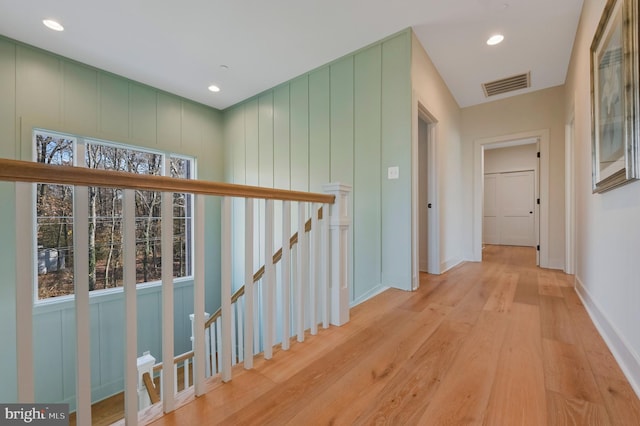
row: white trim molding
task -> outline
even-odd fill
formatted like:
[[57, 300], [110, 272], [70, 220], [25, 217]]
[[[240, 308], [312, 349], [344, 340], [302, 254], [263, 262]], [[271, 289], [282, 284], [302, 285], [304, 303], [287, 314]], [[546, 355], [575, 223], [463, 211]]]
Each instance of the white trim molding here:
[[454, 259], [449, 259], [443, 262], [442, 262], [440, 267], [441, 273], [444, 273], [454, 268], [464, 262], [465, 260], [461, 258], [452, 258]]
[[580, 278], [576, 274], [576, 280], [575, 289], [585, 308], [596, 328], [606, 343], [635, 392], [640, 398], [640, 357], [627, 342], [624, 337], [610, 321], [591, 296]]
[[472, 261], [482, 261], [482, 222], [483, 200], [483, 180], [484, 170], [483, 157], [485, 146], [492, 145], [504, 146], [511, 141], [515, 144], [526, 139], [538, 139], [540, 152], [539, 183], [540, 211], [540, 266], [546, 268], [550, 267], [549, 254], [549, 148], [549, 129], [543, 129], [525, 132], [475, 140], [473, 156], [473, 192]]

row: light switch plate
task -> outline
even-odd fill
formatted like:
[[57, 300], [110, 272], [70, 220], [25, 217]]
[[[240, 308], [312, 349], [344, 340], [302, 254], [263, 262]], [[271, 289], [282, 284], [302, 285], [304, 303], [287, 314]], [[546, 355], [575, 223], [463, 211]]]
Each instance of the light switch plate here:
[[398, 166], [388, 167], [388, 178], [389, 180], [394, 179], [398, 179], [399, 177], [399, 168]]

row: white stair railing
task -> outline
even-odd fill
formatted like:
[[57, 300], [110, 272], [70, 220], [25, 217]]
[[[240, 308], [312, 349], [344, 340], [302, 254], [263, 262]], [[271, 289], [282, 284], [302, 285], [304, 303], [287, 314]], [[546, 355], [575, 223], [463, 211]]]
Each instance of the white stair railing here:
[[[86, 219], [86, 186], [124, 188], [123, 228], [129, 230], [123, 239], [125, 325], [123, 347], [125, 354], [124, 376], [126, 424], [138, 424], [138, 411], [144, 403], [138, 401], [136, 281], [135, 276], [135, 218], [133, 212], [133, 191], [140, 189], [162, 192], [162, 354], [164, 365], [154, 365], [152, 378], [161, 377], [157, 392], [161, 395], [162, 411], [169, 412], [176, 408], [178, 391], [185, 390], [199, 396], [203, 392], [205, 376], [220, 374], [222, 381], [231, 381], [231, 366], [244, 361], [245, 368], [251, 368], [254, 356], [262, 351], [266, 359], [272, 357], [274, 345], [280, 344], [283, 350], [289, 349], [291, 336], [302, 342], [308, 329], [314, 335], [319, 326], [342, 325], [349, 319], [348, 268], [348, 232], [350, 224], [346, 203], [350, 187], [338, 184], [325, 185], [326, 194], [305, 193], [218, 183], [72, 167], [60, 167], [39, 163], [0, 159], [0, 181], [20, 182], [16, 200], [16, 213], [32, 210], [33, 186], [24, 183], [44, 183], [74, 185], [79, 196], [74, 198], [79, 212], [79, 222]], [[194, 193], [194, 283], [193, 350], [176, 357], [174, 353], [173, 229], [172, 193]], [[18, 376], [22, 378], [18, 391], [19, 402], [32, 402], [34, 393], [34, 371], [33, 360], [33, 330], [31, 318], [25, 318], [33, 312], [33, 270], [31, 250], [19, 244], [17, 250], [25, 254], [16, 275], [21, 279], [16, 299], [17, 309], [25, 320], [16, 323]], [[91, 424], [91, 375], [90, 340], [90, 313], [86, 270], [77, 270], [75, 287], [77, 359], [76, 419], [83, 424]], [[205, 319], [204, 199], [209, 196], [222, 197], [221, 250], [221, 313]], [[233, 261], [231, 234], [232, 225], [231, 202], [233, 197], [246, 199], [246, 287], [232, 296], [231, 266]], [[253, 206], [256, 199], [265, 199], [264, 237], [265, 266], [257, 271], [253, 270]], [[282, 211], [283, 250], [273, 253], [275, 202]], [[32, 241], [34, 230], [29, 221], [16, 221], [16, 241]], [[75, 254], [75, 266], [86, 265], [86, 238], [73, 232], [77, 238]], [[292, 201], [297, 203], [298, 233], [291, 238]], [[322, 217], [317, 217], [320, 205], [315, 203], [322, 203]], [[177, 381], [182, 371], [182, 382]]]

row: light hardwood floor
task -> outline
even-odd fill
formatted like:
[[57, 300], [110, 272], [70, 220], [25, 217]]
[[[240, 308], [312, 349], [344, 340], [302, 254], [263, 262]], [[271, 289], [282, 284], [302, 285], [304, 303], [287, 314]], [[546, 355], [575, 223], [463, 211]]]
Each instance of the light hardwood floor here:
[[640, 403], [584, 309], [572, 286], [573, 278], [560, 272], [535, 268], [535, 252], [531, 248], [486, 246], [483, 263], [466, 263], [440, 276], [422, 275], [420, 289], [414, 293], [389, 290], [352, 310], [350, 323], [309, 336], [305, 343], [293, 343], [289, 351], [276, 350], [272, 360], [257, 359], [253, 370], [234, 369], [234, 379], [228, 384], [215, 383], [207, 394], [154, 422], [155, 426], [184, 425], [367, 425], [374, 424], [409, 425], [640, 425]]

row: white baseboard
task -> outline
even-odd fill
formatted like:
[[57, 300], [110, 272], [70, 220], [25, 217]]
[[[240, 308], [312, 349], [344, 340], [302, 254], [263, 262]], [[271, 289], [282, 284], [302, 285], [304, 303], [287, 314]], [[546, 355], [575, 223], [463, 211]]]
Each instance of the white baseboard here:
[[390, 287], [385, 286], [381, 285], [379, 285], [375, 287], [351, 302], [350, 304], [350, 308], [352, 308], [358, 305], [390, 288]]
[[453, 258], [455, 259], [450, 259], [446, 261], [441, 263], [440, 268], [440, 273], [442, 274], [464, 262], [464, 259], [460, 258]]
[[563, 259], [553, 258], [549, 258], [547, 268], [551, 269], [564, 270], [565, 264], [564, 266], [564, 261]]
[[629, 382], [637, 395], [640, 397], [640, 357], [626, 341], [613, 324], [608, 319], [604, 312], [599, 308], [597, 302], [593, 299], [584, 285], [580, 278], [576, 274], [575, 287], [576, 291], [583, 303], [589, 315], [597, 329], [605, 341]]

